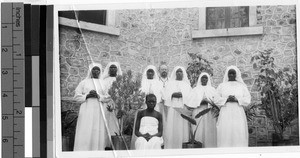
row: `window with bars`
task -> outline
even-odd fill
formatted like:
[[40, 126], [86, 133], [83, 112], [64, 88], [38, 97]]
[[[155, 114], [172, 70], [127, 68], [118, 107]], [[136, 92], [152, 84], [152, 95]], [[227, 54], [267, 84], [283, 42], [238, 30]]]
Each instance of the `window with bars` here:
[[249, 6], [239, 6], [235, 7], [207, 7], [206, 10], [206, 28], [207, 30], [214, 29], [235, 28], [238, 27], [249, 27]]
[[63, 17], [71, 19], [75, 19], [76, 20], [88, 22], [97, 24], [106, 25], [106, 21], [107, 11], [105, 10], [82, 10], [78, 11], [58, 11], [59, 17]]

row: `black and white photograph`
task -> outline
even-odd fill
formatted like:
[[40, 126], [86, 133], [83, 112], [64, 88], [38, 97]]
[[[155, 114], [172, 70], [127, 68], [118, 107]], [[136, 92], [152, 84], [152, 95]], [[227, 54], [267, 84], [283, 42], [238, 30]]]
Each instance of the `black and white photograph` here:
[[59, 92], [56, 108], [56, 134], [59, 151], [69, 153], [103, 151], [150, 151], [163, 153], [167, 150], [171, 156], [173, 151], [210, 151], [221, 149], [255, 149], [265, 147], [275, 148], [280, 147], [299, 147], [298, 73], [296, 31], [296, 4], [272, 5], [246, 5], [242, 3], [234, 3], [230, 5], [187, 5], [172, 7], [166, 5], [146, 5], [139, 8], [133, 7], [88, 7], [80, 6], [57, 10], [58, 54], [55, 58], [59, 64], [55, 70], [55, 75], [60, 84], [55, 86]]

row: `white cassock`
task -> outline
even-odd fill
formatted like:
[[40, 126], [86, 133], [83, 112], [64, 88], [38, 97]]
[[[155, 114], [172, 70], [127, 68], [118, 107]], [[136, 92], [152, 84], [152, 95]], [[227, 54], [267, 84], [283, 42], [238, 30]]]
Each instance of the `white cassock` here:
[[100, 150], [104, 150], [109, 143], [107, 132], [105, 126], [105, 114], [103, 105], [99, 99], [95, 98], [90, 98], [86, 99], [87, 94], [92, 90], [94, 90], [100, 95], [100, 100], [103, 94], [102, 79], [94, 79], [90, 77], [91, 70], [94, 66], [98, 66], [101, 71], [101, 65], [97, 64], [90, 65], [89, 73], [87, 78], [80, 82], [75, 91], [74, 99], [81, 103], [77, 123], [75, 136], [74, 147], [74, 151], [85, 151]]
[[[185, 109], [184, 104], [186, 104], [188, 100], [191, 89], [190, 83], [189, 82], [187, 78], [187, 75], [184, 68], [177, 66], [179, 67], [175, 67], [171, 75], [171, 79], [166, 86], [164, 91], [163, 94], [163, 100], [165, 100], [164, 104], [168, 108], [167, 112], [166, 125], [163, 126], [165, 127], [164, 134], [164, 148], [167, 149], [177, 149], [182, 148], [182, 143], [190, 141], [189, 140], [189, 130], [188, 121], [183, 119], [178, 111], [175, 110], [175, 108], [181, 109]], [[180, 68], [181, 68], [183, 72], [183, 80], [179, 81], [175, 80], [176, 76], [176, 71]], [[174, 92], [181, 92], [182, 94], [182, 98], [173, 98], [171, 97]]]
[[[227, 68], [224, 78], [223, 83], [220, 84], [217, 89], [219, 96], [219, 98], [216, 104], [221, 106], [217, 124], [217, 136], [218, 140], [217, 147], [248, 147], [248, 128], [247, 121], [245, 113], [243, 106], [248, 106], [251, 100], [251, 96], [247, 87], [241, 78], [241, 74], [239, 69], [235, 66], [231, 66]], [[228, 81], [228, 71], [233, 68], [236, 72], [236, 81]], [[237, 98], [238, 102], [226, 102], [229, 95], [233, 95]]]
[[[109, 63], [108, 63], [104, 70], [103, 75], [103, 81], [105, 97], [107, 97], [109, 96], [108, 92], [112, 85], [115, 80], [116, 82], [116, 77], [110, 77], [109, 74], [109, 69], [111, 65], [115, 65], [117, 68], [117, 76], [122, 74], [121, 68], [118, 62], [111, 62]], [[115, 135], [115, 133], [119, 133], [118, 121], [114, 112], [112, 112], [108, 111], [106, 107], [107, 107], [108, 103], [103, 103], [105, 108], [105, 113], [108, 124], [109, 132], [110, 130], [110, 135]]]
[[[144, 71], [143, 74], [141, 85], [141, 91], [145, 93], [146, 95], [151, 93], [155, 95], [157, 100], [157, 103], [160, 103], [161, 101], [162, 95], [161, 91], [163, 87], [161, 82], [159, 80], [157, 72], [156, 67], [152, 65], [148, 65]], [[150, 69], [154, 70], [154, 74], [153, 79], [147, 79], [147, 71]], [[160, 112], [162, 107], [158, 104], [155, 106], [155, 110], [159, 112]], [[142, 107], [145, 108], [146, 108], [146, 106]]]
[[[160, 137], [154, 136], [156, 137], [152, 137], [148, 142], [144, 137], [138, 137], [135, 142], [135, 147], [137, 150], [154, 149], [161, 149], [162, 143], [163, 145], [163, 141], [162, 137]], [[144, 116], [143, 118], [142, 116], [140, 123], [140, 127], [139, 131], [141, 134], [145, 134], [148, 133], [151, 135], [158, 133], [158, 130], [159, 122], [156, 118], [149, 116]]]
[[[158, 103], [160, 107], [160, 110], [159, 110], [162, 115], [163, 123], [163, 136], [165, 139], [167, 132], [166, 134], [166, 130], [165, 132], [166, 128], [167, 122], [166, 124], [168, 109], [166, 106], [164, 106], [162, 102], [160, 103]], [[169, 77], [168, 77], [165, 79], [164, 79], [160, 77], [159, 80], [161, 88], [161, 96], [163, 96], [163, 92], [165, 91], [165, 88], [169, 81]]]
[[165, 87], [169, 80], [169, 78], [167, 76], [166, 79], [164, 79], [160, 77], [159, 80], [160, 83], [162, 84], [163, 88]]
[[[201, 73], [198, 79], [197, 85], [191, 92], [191, 94], [187, 106], [194, 108], [195, 108], [192, 113], [192, 116], [194, 119], [196, 115], [200, 112], [206, 109], [211, 107], [212, 106], [206, 103], [205, 104], [201, 103], [204, 98], [207, 98], [208, 100], [215, 101], [215, 98], [217, 94], [217, 91], [211, 85], [210, 75], [207, 73]], [[217, 147], [217, 138], [216, 119], [212, 112], [208, 112], [208, 113], [204, 115], [197, 119], [196, 119], [198, 127], [196, 132], [195, 139], [196, 140], [201, 142], [205, 148], [213, 147]], [[201, 77], [205, 75], [208, 77], [208, 81], [206, 86], [202, 86], [201, 83]], [[197, 126], [196, 125], [192, 125], [193, 132], [195, 131]]]

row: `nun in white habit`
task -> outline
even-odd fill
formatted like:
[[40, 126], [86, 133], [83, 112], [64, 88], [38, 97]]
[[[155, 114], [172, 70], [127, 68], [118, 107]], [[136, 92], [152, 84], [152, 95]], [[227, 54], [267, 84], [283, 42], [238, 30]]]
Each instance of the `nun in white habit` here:
[[105, 88], [105, 92], [109, 92], [108, 91], [111, 87], [113, 82], [116, 81], [116, 77], [120, 75], [122, 75], [122, 71], [119, 63], [117, 62], [109, 62], [106, 66], [103, 73], [102, 77], [104, 82]]
[[178, 66], [173, 69], [171, 75], [170, 80], [167, 84], [163, 93], [164, 104], [168, 109], [166, 123], [164, 131], [164, 149], [178, 149], [182, 148], [182, 142], [188, 142], [189, 136], [189, 130], [188, 121], [185, 120], [179, 115], [182, 114], [175, 109], [186, 109], [183, 104], [187, 104], [189, 97], [191, 89], [190, 83], [187, 76], [186, 70], [182, 66]]
[[109, 131], [110, 131], [110, 135], [115, 135], [116, 132], [117, 134], [119, 130], [118, 127], [118, 121], [116, 117], [115, 111], [111, 111], [114, 107], [115, 106], [113, 101], [110, 98], [110, 94], [109, 96], [108, 92], [111, 87], [113, 82], [116, 81], [116, 77], [123, 74], [119, 63], [117, 62], [111, 62], [109, 63], [108, 63], [104, 70], [102, 77], [103, 81], [105, 97], [104, 95], [104, 99], [105, 98], [103, 103], [105, 108], [105, 114], [107, 119]]
[[[141, 91], [145, 93], [146, 95], [149, 94], [153, 94], [155, 95], [157, 99], [157, 103], [160, 103], [161, 101], [162, 96], [161, 91], [163, 87], [162, 83], [159, 80], [159, 78], [156, 67], [153, 65], [148, 65], [145, 69], [143, 73], [141, 85]], [[161, 104], [158, 104], [155, 108], [156, 111], [161, 112], [161, 108], [159, 105]], [[144, 106], [144, 110], [146, 107], [147, 106]]]
[[104, 93], [103, 88], [103, 84], [101, 79], [102, 69], [101, 65], [96, 63], [89, 64], [89, 69], [87, 77], [82, 81], [79, 84], [75, 90], [75, 94], [74, 99], [81, 104], [78, 117], [76, 129], [74, 147], [74, 151], [85, 151], [100, 150], [104, 150], [108, 143], [109, 145], [107, 132], [105, 126], [105, 116], [103, 104], [101, 102]]
[[[156, 67], [153, 65], [148, 65], [144, 70], [142, 77], [141, 86], [140, 90], [146, 94], [144, 95], [154, 94], [156, 97], [157, 103], [155, 107], [154, 110], [160, 112], [162, 107], [159, 106], [162, 104], [157, 104], [162, 101], [161, 100], [162, 94], [161, 96], [161, 91], [163, 87], [162, 83], [159, 80], [159, 78]], [[135, 144], [135, 142], [137, 138], [137, 136], [133, 133], [131, 141], [131, 149], [136, 149]], [[133, 129], [135, 129], [136, 124], [135, 126], [137, 114], [136, 112], [135, 116]], [[141, 108], [143, 108], [139, 111], [144, 110], [147, 108], [146, 104], [145, 103]]]
[[[217, 92], [215, 88], [211, 86], [211, 81], [210, 76], [208, 73], [205, 72], [201, 73], [198, 79], [196, 87], [192, 90], [190, 98], [188, 103], [187, 106], [193, 109], [192, 116], [194, 118], [200, 112], [208, 108], [211, 108], [211, 105], [207, 103], [211, 101], [213, 101], [214, 103], [217, 93]], [[213, 147], [217, 147], [217, 136], [216, 123], [216, 119], [211, 111], [196, 120], [197, 121], [197, 125], [199, 124], [195, 137], [196, 140], [201, 142], [205, 148]], [[196, 125], [192, 125], [193, 132], [194, 131], [195, 131], [197, 126]]]
[[248, 89], [246, 85], [241, 77], [241, 73], [239, 69], [235, 66], [229, 66], [226, 70], [226, 72], [224, 76], [223, 83], [220, 84], [217, 89], [219, 96], [217, 103], [220, 107], [220, 111], [217, 124], [217, 147], [248, 147], [248, 127], [245, 112], [243, 107], [249, 105], [251, 100], [251, 96]]

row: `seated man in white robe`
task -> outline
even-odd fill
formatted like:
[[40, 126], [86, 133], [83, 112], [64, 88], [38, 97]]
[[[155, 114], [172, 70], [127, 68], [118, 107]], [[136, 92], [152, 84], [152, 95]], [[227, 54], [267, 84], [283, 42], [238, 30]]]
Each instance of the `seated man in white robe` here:
[[146, 99], [147, 109], [138, 112], [136, 120], [135, 133], [137, 137], [136, 141], [135, 142], [135, 149], [139, 150], [156, 149], [161, 149], [163, 142], [162, 136], [163, 132], [163, 124], [162, 115], [154, 109], [156, 105], [156, 96], [153, 94], [147, 94]]

